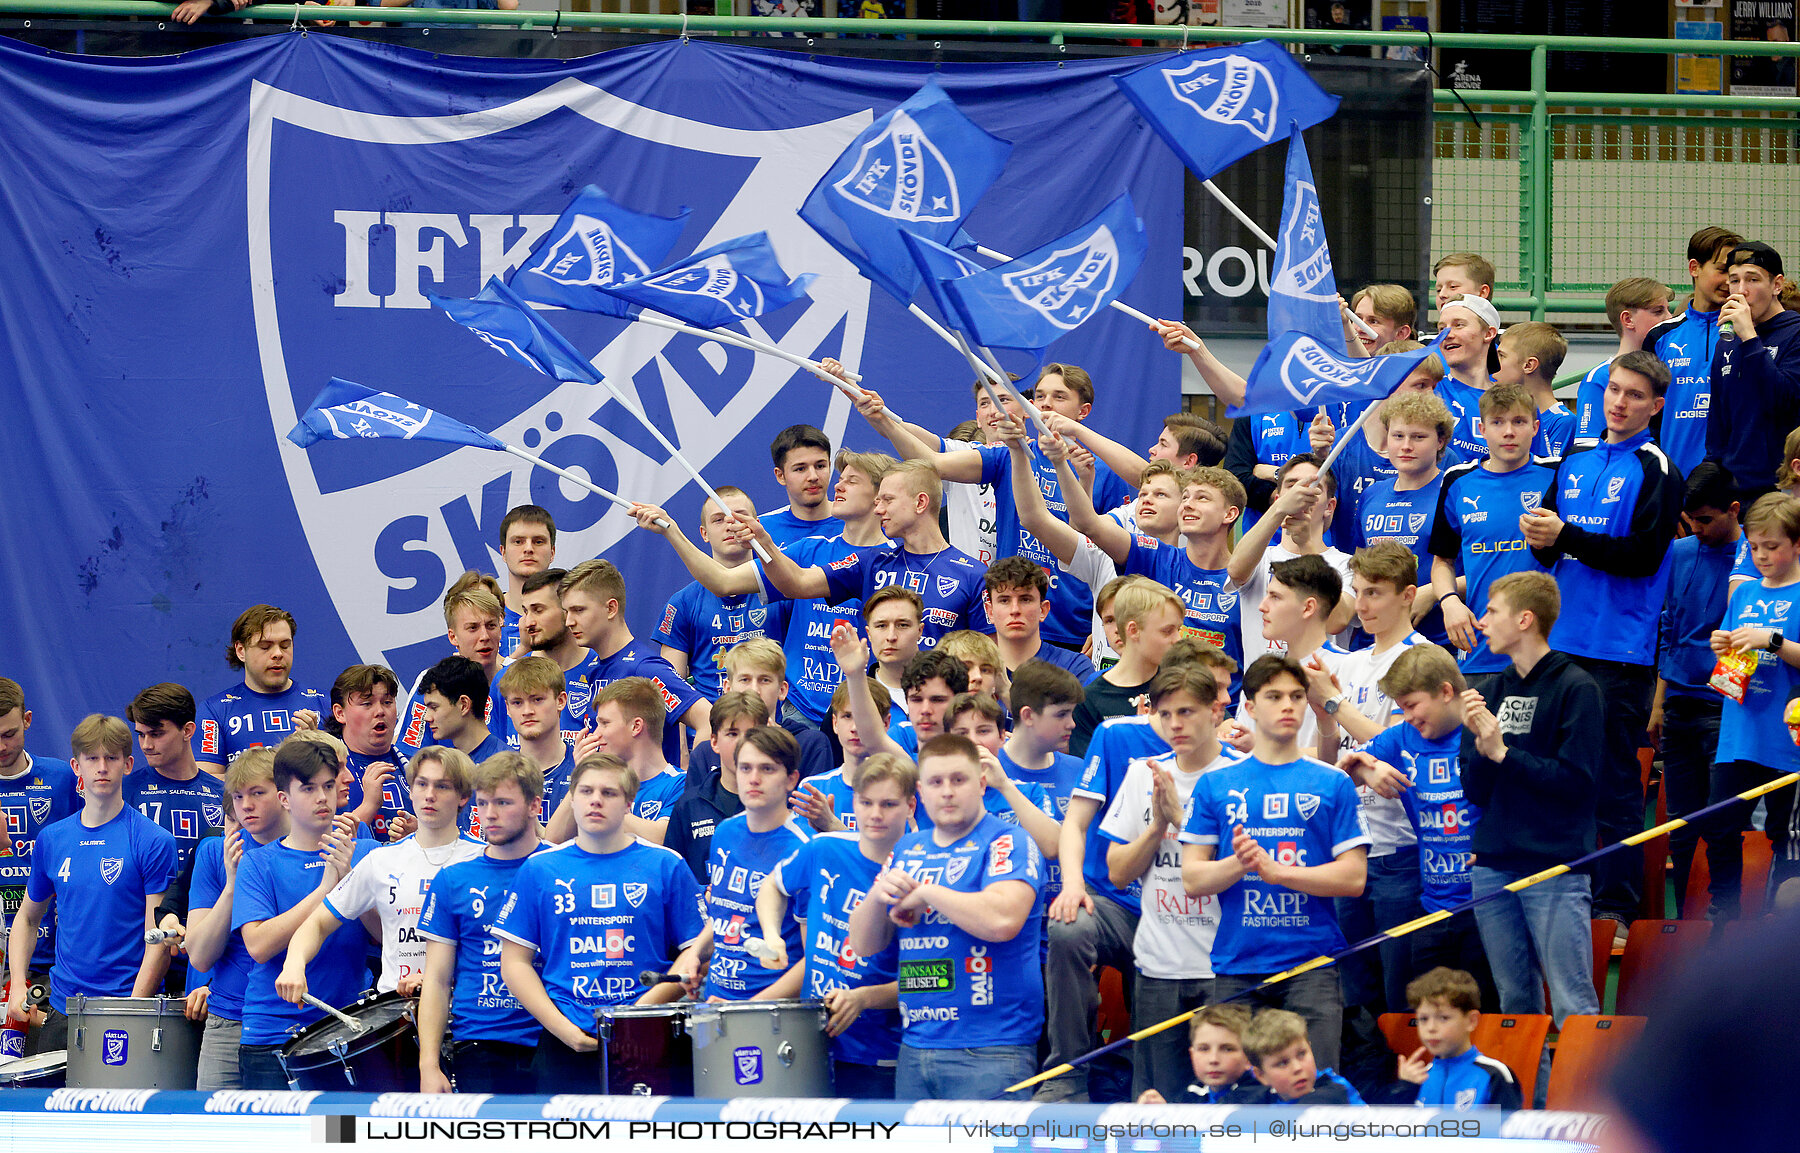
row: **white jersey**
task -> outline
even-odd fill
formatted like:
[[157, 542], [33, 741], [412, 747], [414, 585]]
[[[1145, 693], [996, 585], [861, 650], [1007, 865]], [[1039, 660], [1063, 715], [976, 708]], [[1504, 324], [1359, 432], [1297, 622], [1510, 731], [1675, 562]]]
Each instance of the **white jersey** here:
[[1214, 975], [1209, 957], [1219, 921], [1219, 896], [1188, 897], [1181, 876], [1182, 848], [1178, 838], [1192, 811], [1194, 787], [1203, 774], [1237, 762], [1239, 754], [1229, 750], [1198, 772], [1181, 772], [1173, 755], [1132, 760], [1099, 829], [1104, 836], [1124, 845], [1133, 842], [1151, 826], [1152, 764], [1170, 773], [1183, 802], [1183, 821], [1168, 828], [1142, 881], [1141, 908], [1133, 946], [1137, 968], [1146, 976], [1167, 980], [1211, 979]]
[[[1116, 564], [1108, 554], [1083, 534], [1069, 563], [1058, 562], [1058, 568], [1084, 582], [1096, 593], [1118, 575]], [[1098, 669], [1117, 661], [1118, 655], [1108, 642], [1100, 614], [1096, 610], [1092, 615], [1092, 647], [1091, 658]]]
[[419, 845], [414, 834], [398, 842], [370, 850], [326, 897], [326, 905], [341, 922], [357, 921], [370, 910], [377, 913], [381, 926], [382, 971], [377, 990], [393, 991], [401, 978], [421, 972], [427, 943], [417, 935], [417, 927], [432, 878], [444, 867], [483, 855], [485, 843], [460, 835], [454, 842], [429, 849]]
[[[1398, 711], [1393, 701], [1379, 689], [1379, 683], [1402, 653], [1411, 646], [1430, 642], [1421, 634], [1413, 631], [1398, 643], [1379, 653], [1373, 648], [1354, 651], [1343, 658], [1336, 668], [1339, 684], [1350, 699], [1344, 706], [1357, 708], [1363, 715], [1385, 727], [1398, 722]], [[1372, 840], [1368, 857], [1377, 858], [1417, 843], [1402, 802], [1397, 798], [1384, 798], [1366, 786], [1358, 786], [1358, 793], [1362, 811]], [[1352, 742], [1341, 729], [1344, 751], [1357, 751], [1366, 747], [1367, 742]]]
[[[996, 494], [992, 485], [957, 482], [946, 482], [943, 486], [943, 502], [947, 524], [946, 536], [951, 546], [986, 564], [991, 564], [997, 557], [998, 510]], [[979, 448], [979, 442], [943, 438], [942, 442], [943, 452]]]
[[[1317, 715], [1309, 705], [1304, 713], [1297, 739], [1301, 750], [1308, 756], [1315, 756], [1320, 737]], [[1313, 654], [1324, 668], [1340, 675], [1341, 665], [1350, 655], [1329, 640]], [[1249, 699], [1247, 695], [1240, 701], [1236, 719], [1253, 733], [1256, 726], [1249, 709]]]
[[[1259, 608], [1267, 591], [1271, 565], [1299, 556], [1278, 545], [1270, 545], [1251, 577], [1241, 585], [1227, 580], [1226, 591], [1238, 591], [1241, 610], [1241, 628], [1244, 668], [1271, 651], [1283, 651], [1285, 646], [1273, 645], [1263, 637]], [[1345, 591], [1350, 588], [1350, 555], [1328, 546], [1321, 555], [1341, 577]], [[1348, 638], [1340, 634], [1340, 644]]]

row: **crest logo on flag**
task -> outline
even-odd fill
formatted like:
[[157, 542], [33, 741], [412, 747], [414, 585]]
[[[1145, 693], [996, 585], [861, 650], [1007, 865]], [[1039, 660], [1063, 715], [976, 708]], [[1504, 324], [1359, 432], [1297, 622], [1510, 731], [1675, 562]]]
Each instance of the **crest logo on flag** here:
[[1543, 494], [1539, 492], [1520, 492], [1520, 501], [1523, 508], [1527, 511], [1534, 510], [1541, 506]]
[[1321, 285], [1335, 285], [1332, 264], [1315, 185], [1298, 180], [1295, 184], [1296, 205], [1292, 205], [1280, 244], [1285, 260], [1270, 278], [1270, 292], [1315, 301], [1335, 302], [1337, 293], [1323, 291]]
[[1001, 279], [1014, 298], [1038, 312], [1058, 328], [1073, 330], [1089, 317], [1112, 286], [1119, 270], [1119, 254], [1117, 241], [1109, 227], [1101, 224], [1083, 243], [1053, 252], [1050, 256], [1032, 267], [1002, 274]]
[[622, 886], [623, 895], [628, 903], [633, 907], [640, 907], [647, 894], [647, 883], [625, 882]]
[[527, 270], [569, 286], [606, 286], [622, 280], [648, 276], [652, 270], [613, 230], [606, 221], [583, 214], [577, 214], [564, 234], [544, 249], [543, 256]]
[[700, 263], [681, 268], [643, 281], [644, 286], [668, 292], [707, 297], [718, 301], [737, 316], [746, 318], [758, 315], [763, 310], [763, 292], [753, 279], [739, 275], [726, 255], [720, 254], [708, 258]]
[[1317, 794], [1302, 793], [1295, 795], [1296, 807], [1301, 820], [1309, 820], [1317, 813], [1322, 799]]
[[1346, 367], [1316, 341], [1309, 337], [1297, 341], [1282, 362], [1279, 373], [1279, 379], [1288, 392], [1299, 401], [1299, 406], [1309, 406], [1320, 392], [1327, 389], [1347, 389], [1362, 386], [1379, 367], [1380, 358], [1370, 358], [1359, 363], [1367, 365], [1366, 369]]
[[751, 1085], [758, 1084], [763, 1080], [762, 1063], [762, 1052], [759, 1047], [745, 1046], [733, 1049], [735, 1082], [740, 1085]]
[[1424, 527], [1426, 522], [1429, 518], [1429, 514], [1425, 513], [1417, 513], [1408, 515], [1408, 528], [1410, 533], [1415, 534], [1419, 533]]
[[108, 1029], [103, 1032], [103, 1064], [107, 1066], [121, 1066], [127, 1064], [129, 1057], [129, 1035], [126, 1030], [116, 1029]]
[[954, 884], [965, 874], [969, 863], [969, 858], [958, 856], [950, 859], [946, 866], [945, 873], [945, 883]]
[[1241, 127], [1265, 143], [1272, 140], [1278, 120], [1279, 94], [1272, 75], [1263, 64], [1243, 56], [1233, 54], [1217, 58], [1197, 61], [1188, 67], [1164, 73], [1173, 95], [1209, 121]]
[[955, 175], [942, 153], [919, 124], [907, 112], [896, 109], [886, 130], [864, 145], [853, 169], [832, 186], [841, 196], [869, 210], [894, 219], [932, 223], [945, 223], [960, 220], [963, 214]]
[[103, 880], [107, 885], [111, 885], [117, 881], [121, 875], [125, 863], [123, 858], [106, 858], [101, 861], [101, 875]]
[[53, 801], [49, 798], [34, 798], [29, 799], [29, 809], [34, 820], [41, 823], [47, 820], [51, 812]]
[[[338, 417], [344, 417], [350, 428], [360, 436], [372, 438], [380, 435], [374, 428], [375, 421], [399, 431], [404, 439], [410, 439], [425, 427], [425, 420], [385, 406], [367, 398], [350, 401], [323, 411], [334, 428], [340, 427]], [[423, 411], [420, 406], [412, 403], [411, 408]], [[489, 339], [484, 333], [482, 339]]]

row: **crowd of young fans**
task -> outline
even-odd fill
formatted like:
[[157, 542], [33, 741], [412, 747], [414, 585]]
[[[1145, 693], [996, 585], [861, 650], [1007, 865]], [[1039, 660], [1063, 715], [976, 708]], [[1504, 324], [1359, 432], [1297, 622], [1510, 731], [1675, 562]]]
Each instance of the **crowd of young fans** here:
[[[1606, 300], [1619, 352], [1582, 379], [1572, 411], [1551, 392], [1568, 344], [1550, 324], [1500, 324], [1487, 260], [1453, 253], [1434, 267], [1439, 347], [1372, 416], [1336, 407], [1244, 416], [1229, 430], [1176, 413], [1144, 455], [1088, 427], [1103, 394], [1079, 366], [1047, 364], [1021, 401], [974, 388], [974, 418], [946, 436], [893, 418], [873, 391], [857, 407], [895, 455], [838, 450], [813, 426], [786, 428], [770, 447], [785, 506], [759, 515], [746, 489], [722, 485], [691, 540], [660, 507], [634, 509], [695, 577], [668, 599], [653, 639], [626, 626], [627, 577], [603, 559], [558, 568], [553, 518], [535, 505], [513, 509], [499, 530], [504, 579], [468, 572], [443, 598], [450, 654], [403, 688], [388, 667], [355, 664], [326, 686], [297, 679], [299, 622], [281, 608], [256, 604], [234, 622], [225, 657], [242, 678], [201, 701], [178, 683], [150, 685], [117, 717], [95, 712], [62, 741], [31, 728], [30, 690], [0, 678], [0, 797], [10, 849], [32, 869], [7, 945], [13, 1018], [34, 979], [51, 989], [32, 1049], [63, 1048], [70, 996], [178, 994], [205, 1024], [200, 1088], [283, 1088], [279, 1052], [294, 1028], [372, 988], [416, 997], [425, 1090], [598, 1092], [597, 1010], [678, 1000], [820, 999], [827, 1010], [835, 1090], [843, 1096], [986, 1098], [1093, 1048], [1100, 965], [1123, 972], [1134, 1026], [1200, 1013], [1131, 1049], [1131, 1097], [1151, 1101], [1521, 1103], [1511, 1072], [1469, 1044], [1480, 1011], [1596, 1013], [1589, 917], [1629, 923], [1640, 905], [1641, 861], [1629, 852], [1513, 892], [1506, 886], [1644, 828], [1639, 748], [1659, 746], [1671, 812], [1688, 812], [1800, 767], [1786, 711], [1800, 679], [1800, 456], [1800, 316], [1784, 310], [1780, 254], [1716, 227], [1689, 243], [1690, 298], [1676, 311], [1661, 281], [1622, 279]], [[1673, 840], [1677, 892], [1704, 836], [1715, 920], [1738, 917], [1745, 803]], [[1373, 1082], [1340, 1076], [1347, 1019], [1411, 1008], [1423, 1047]], [[1367, 356], [1413, 350], [1420, 309], [1406, 288], [1374, 284], [1345, 304], [1380, 334]], [[1776, 885], [1800, 873], [1793, 788], [1766, 798]], [[1217, 394], [1242, 398], [1245, 385], [1181, 324], [1159, 321], [1154, 335], [1187, 355]], [[1128, 1090], [1081, 1065], [1038, 1086], [1040, 1100], [1118, 1099]], [[1284, 981], [1268, 977], [1439, 909], [1450, 918]]]

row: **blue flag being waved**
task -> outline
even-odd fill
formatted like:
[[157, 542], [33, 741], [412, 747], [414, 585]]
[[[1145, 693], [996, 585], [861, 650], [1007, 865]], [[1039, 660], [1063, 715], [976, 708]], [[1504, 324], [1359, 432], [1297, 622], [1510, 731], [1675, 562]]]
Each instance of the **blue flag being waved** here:
[[946, 322], [953, 326], [960, 325], [961, 318], [956, 306], [944, 287], [947, 282], [985, 271], [985, 266], [942, 244], [907, 232], [903, 239], [911, 254], [920, 275]]
[[798, 214], [863, 274], [903, 303], [910, 302], [922, 279], [902, 238], [909, 233], [941, 244], [954, 240], [963, 221], [1002, 171], [1013, 146], [980, 128], [959, 110], [934, 76], [915, 94], [867, 127], [834, 162], [804, 202]]
[[576, 196], [510, 279], [509, 286], [523, 300], [624, 317], [628, 315], [630, 306], [601, 290], [617, 283], [649, 276], [678, 240], [688, 214], [684, 208], [674, 219], [639, 213], [617, 204], [600, 188], [590, 185]]
[[1284, 188], [1284, 207], [1275, 256], [1275, 269], [1270, 277], [1266, 327], [1271, 340], [1286, 332], [1305, 333], [1336, 353], [1347, 355], [1348, 350], [1342, 327], [1337, 289], [1318, 195], [1299, 126], [1291, 125]]
[[400, 397], [334, 377], [315, 399], [294, 428], [287, 433], [287, 439], [303, 449], [326, 439], [349, 440], [367, 438], [424, 440], [501, 450], [506, 449], [502, 442], [488, 434]]
[[427, 295], [430, 302], [500, 353], [558, 381], [594, 382], [598, 379], [596, 371], [585, 359], [496, 278], [490, 278], [488, 285], [473, 299], [458, 299]]
[[1201, 179], [1209, 179], [1244, 156], [1271, 142], [1292, 121], [1304, 129], [1331, 117], [1340, 99], [1325, 92], [1283, 46], [1267, 40], [1195, 52], [1172, 54], [1115, 80], [1143, 117]]
[[1354, 359], [1325, 346], [1309, 334], [1288, 331], [1271, 340], [1259, 356], [1248, 377], [1245, 403], [1226, 412], [1232, 419], [1245, 415], [1290, 411], [1301, 408], [1386, 399], [1419, 364], [1440, 354], [1435, 345], [1409, 352]]
[[1099, 215], [1069, 234], [1005, 264], [940, 284], [967, 332], [982, 346], [1039, 351], [1085, 322], [1119, 296], [1135, 277], [1148, 248], [1143, 226], [1127, 193], [1111, 202]]
[[771, 312], [804, 298], [812, 273], [790, 280], [780, 265], [764, 231], [729, 240], [640, 279], [624, 282], [605, 290], [636, 307], [649, 308], [678, 318], [691, 325], [709, 329]]

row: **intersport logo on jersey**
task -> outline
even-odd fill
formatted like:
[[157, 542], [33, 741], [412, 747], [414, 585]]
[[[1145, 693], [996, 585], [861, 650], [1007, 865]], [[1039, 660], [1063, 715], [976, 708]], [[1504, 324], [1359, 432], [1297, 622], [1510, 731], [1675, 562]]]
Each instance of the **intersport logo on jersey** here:
[[[759, 230], [797, 267], [818, 271], [826, 288], [777, 316], [743, 323], [744, 331], [802, 352], [857, 363], [867, 322], [868, 284], [794, 214], [800, 202], [871, 117], [867, 112], [782, 131], [747, 131], [643, 106], [575, 78], [563, 78], [526, 97], [475, 112], [410, 117], [367, 113], [259, 82], [252, 84], [247, 172], [251, 289], [263, 390], [286, 481], [330, 598], [363, 659], [371, 661], [443, 634], [440, 596], [466, 567], [498, 572], [497, 529], [505, 510], [522, 502], [544, 505], [558, 521], [558, 557], [599, 556], [636, 526], [619, 508], [507, 454], [457, 448], [357, 446], [351, 451], [303, 451], [280, 439], [327, 377], [345, 371], [441, 410], [633, 499], [664, 504], [688, 483], [688, 476], [600, 387], [548, 380], [497, 356], [430, 306], [424, 294], [472, 297], [491, 275], [508, 276], [554, 225], [574, 186], [616, 171], [664, 165], [695, 184], [738, 189], [723, 206], [689, 218], [677, 255]], [[608, 379], [632, 397], [703, 473], [795, 376], [790, 364], [644, 325], [553, 308], [542, 311]], [[541, 271], [576, 284], [648, 270], [619, 238], [571, 231], [540, 255]], [[707, 294], [733, 304], [746, 289], [718, 275], [687, 274], [669, 289]], [[566, 170], [533, 168], [546, 156], [565, 160]], [[805, 418], [824, 425], [827, 400]], [[397, 370], [396, 348], [418, 362]], [[367, 413], [393, 423], [405, 413]]]

